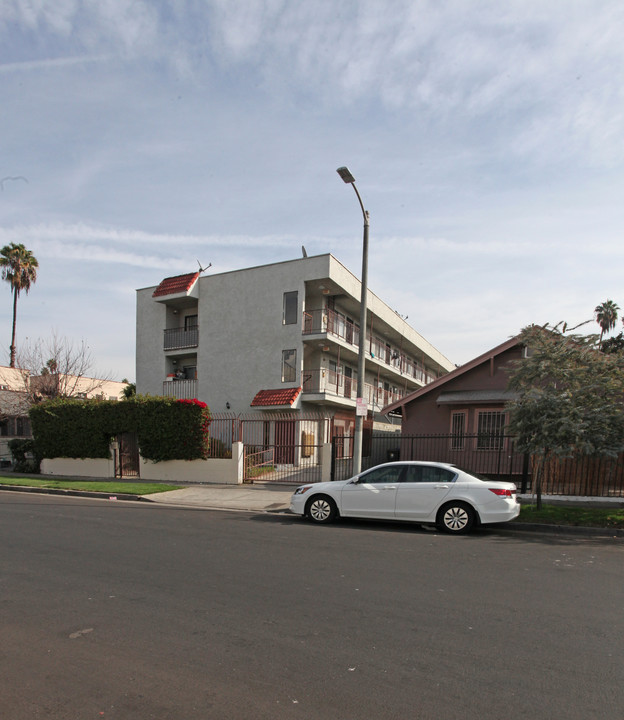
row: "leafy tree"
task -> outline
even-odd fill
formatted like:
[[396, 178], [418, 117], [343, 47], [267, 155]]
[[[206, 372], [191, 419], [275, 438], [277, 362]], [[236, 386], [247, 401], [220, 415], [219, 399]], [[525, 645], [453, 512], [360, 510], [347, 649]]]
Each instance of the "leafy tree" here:
[[599, 348], [602, 344], [602, 339], [604, 334], [609, 332], [616, 324], [618, 317], [619, 306], [611, 300], [607, 299], [606, 301], [598, 305], [594, 310], [596, 321], [601, 329], [599, 341]]
[[28, 293], [32, 284], [36, 282], [38, 262], [32, 253], [22, 244], [11, 243], [0, 250], [0, 263], [2, 279], [6, 280], [11, 285], [13, 296], [13, 308], [12, 331], [10, 350], [10, 367], [14, 369], [16, 350], [15, 343], [17, 302], [19, 295], [22, 290]]
[[535, 484], [538, 507], [541, 507], [541, 486], [544, 469], [550, 458], [587, 455], [615, 457], [624, 450], [624, 356], [617, 354], [606, 354], [598, 351], [598, 336], [565, 335], [556, 328], [529, 326], [519, 334], [519, 340], [527, 349], [527, 356], [513, 364], [510, 374], [509, 388], [516, 392], [518, 399], [509, 404], [510, 416], [509, 430], [516, 436], [518, 449], [533, 455], [538, 460]]
[[603, 353], [618, 353], [624, 351], [624, 332], [621, 332], [616, 336], [603, 341], [600, 349], [601, 349]]
[[122, 392], [124, 399], [128, 400], [136, 396], [136, 383], [131, 383], [126, 378], [121, 381], [127, 383]]

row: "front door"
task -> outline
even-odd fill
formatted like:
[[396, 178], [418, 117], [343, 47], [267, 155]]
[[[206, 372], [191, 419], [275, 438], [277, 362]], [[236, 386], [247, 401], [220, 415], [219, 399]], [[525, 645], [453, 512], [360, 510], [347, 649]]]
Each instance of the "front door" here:
[[341, 506], [341, 514], [347, 516], [376, 518], [381, 519], [391, 519], [395, 517], [395, 507], [397, 492], [404, 466], [399, 464], [390, 466], [375, 468], [360, 475], [359, 482], [345, 485], [342, 491]]
[[352, 369], [345, 366], [344, 371], [344, 396], [351, 399], [352, 393]]
[[289, 420], [284, 421], [275, 421], [275, 435], [274, 442], [276, 463], [287, 465], [294, 464], [295, 458], [295, 421]]

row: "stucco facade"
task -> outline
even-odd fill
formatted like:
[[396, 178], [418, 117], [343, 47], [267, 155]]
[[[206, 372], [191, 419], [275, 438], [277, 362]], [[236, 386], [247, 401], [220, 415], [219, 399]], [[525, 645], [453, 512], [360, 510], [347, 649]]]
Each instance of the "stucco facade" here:
[[[254, 410], [312, 412], [355, 418], [359, 331], [360, 281], [331, 254], [327, 254], [218, 274], [178, 276], [137, 291], [137, 392], [183, 398], [195, 397], [208, 403], [212, 412], [248, 413]], [[378, 414], [384, 405], [448, 372], [455, 366], [371, 291], [368, 296], [365, 393], [370, 415]], [[291, 405], [251, 406], [260, 391], [301, 387]]]

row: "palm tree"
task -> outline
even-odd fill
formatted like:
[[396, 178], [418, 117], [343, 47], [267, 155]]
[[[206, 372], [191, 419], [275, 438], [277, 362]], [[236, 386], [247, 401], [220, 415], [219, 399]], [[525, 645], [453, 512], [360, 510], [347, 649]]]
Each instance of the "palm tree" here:
[[595, 318], [601, 329], [599, 341], [599, 347], [601, 347], [603, 335], [611, 330], [616, 324], [618, 317], [619, 306], [611, 300], [607, 299], [607, 300], [595, 308]]
[[0, 263], [2, 279], [10, 283], [13, 295], [13, 309], [12, 332], [10, 350], [10, 367], [14, 369], [16, 350], [15, 344], [17, 300], [21, 291], [28, 293], [32, 283], [36, 282], [38, 262], [32, 253], [22, 244], [11, 243], [0, 250]]

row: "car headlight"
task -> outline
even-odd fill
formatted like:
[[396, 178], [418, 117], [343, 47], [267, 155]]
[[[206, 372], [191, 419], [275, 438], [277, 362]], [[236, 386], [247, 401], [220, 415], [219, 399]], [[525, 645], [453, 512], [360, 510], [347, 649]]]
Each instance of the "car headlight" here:
[[307, 485], [305, 486], [301, 486], [296, 489], [294, 493], [294, 495], [302, 495], [304, 494], [314, 486], [310, 485]]

